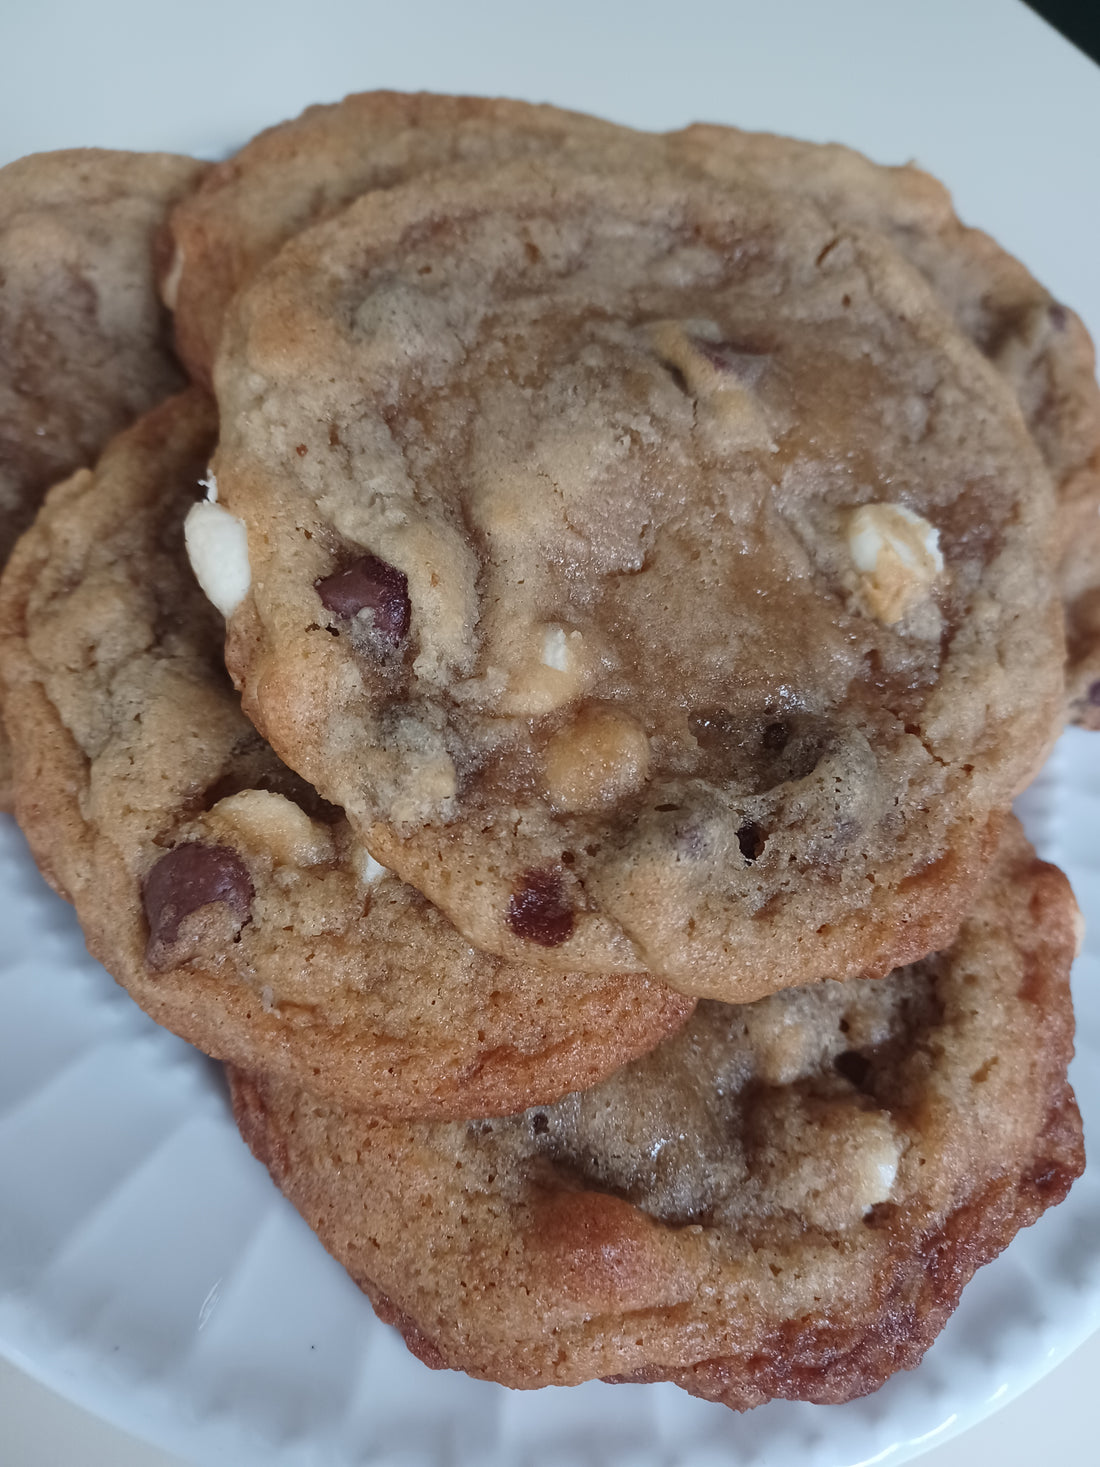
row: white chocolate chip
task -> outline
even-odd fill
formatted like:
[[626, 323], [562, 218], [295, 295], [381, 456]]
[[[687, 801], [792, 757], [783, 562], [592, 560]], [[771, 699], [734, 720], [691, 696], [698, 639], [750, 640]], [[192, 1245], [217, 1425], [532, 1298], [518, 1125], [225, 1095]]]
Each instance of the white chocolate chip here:
[[376, 860], [365, 847], [358, 847], [353, 854], [353, 864], [361, 882], [365, 885], [374, 885], [390, 874], [389, 869]]
[[649, 766], [649, 743], [643, 728], [632, 718], [613, 709], [594, 709], [585, 711], [554, 735], [547, 748], [544, 773], [546, 791], [554, 807], [562, 811], [592, 808], [611, 803], [640, 788], [647, 777]]
[[541, 660], [544, 665], [557, 671], [564, 672], [569, 671], [569, 647], [565, 630], [559, 626], [548, 626], [544, 634]]
[[209, 498], [193, 505], [185, 520], [184, 533], [187, 552], [193, 571], [205, 595], [226, 618], [230, 617], [247, 594], [251, 583], [251, 573], [245, 524]]
[[787, 1006], [754, 1006], [756, 1011], [752, 1016], [752, 1045], [756, 1058], [757, 1074], [768, 1085], [789, 1085], [807, 1072], [821, 1056], [823, 1037], [813, 1025], [799, 1021], [797, 1013]]
[[1086, 931], [1086, 920], [1080, 908], [1075, 903], [1073, 917], [1073, 926], [1075, 943], [1074, 952], [1074, 958], [1079, 957], [1083, 948]]
[[847, 1097], [805, 1099], [781, 1086], [770, 1111], [768, 1139], [777, 1167], [766, 1180], [775, 1203], [798, 1213], [810, 1224], [832, 1229], [852, 1226], [893, 1194], [905, 1141], [887, 1112], [863, 1109]]
[[740, 387], [737, 383], [726, 382], [716, 367], [699, 349], [698, 340], [717, 344], [721, 333], [715, 322], [703, 321], [684, 321], [667, 320], [651, 323], [647, 329], [655, 350], [664, 362], [681, 373], [688, 388], [696, 396], [723, 390], [729, 386]]
[[184, 254], [177, 242], [174, 252], [172, 262], [163, 282], [161, 292], [162, 300], [169, 310], [175, 311], [177, 304], [179, 287], [184, 265]]
[[556, 624], [535, 625], [516, 637], [521, 659], [509, 674], [507, 687], [500, 700], [500, 712], [522, 716], [545, 714], [564, 706], [581, 695], [590, 679], [591, 671], [584, 639], [580, 632]]
[[902, 619], [920, 599], [927, 596], [936, 580], [944, 572], [944, 559], [939, 547], [939, 531], [927, 521], [902, 504], [872, 503], [861, 507], [850, 516], [847, 532], [849, 552], [859, 576], [859, 591], [872, 614], [888, 626]]
[[860, 1159], [861, 1163], [853, 1179], [856, 1192], [862, 1202], [862, 1211], [865, 1216], [876, 1204], [889, 1200], [897, 1177], [901, 1151], [899, 1138], [885, 1126], [876, 1129], [863, 1149]]
[[[718, 432], [728, 448], [778, 451], [756, 385], [767, 365], [765, 356], [727, 348], [723, 357], [722, 331], [715, 322], [706, 320], [666, 321], [653, 322], [645, 329], [660, 360], [680, 374], [689, 393], [704, 410], [703, 417], [712, 432]], [[708, 356], [706, 346], [716, 349]]]
[[899, 1158], [895, 1156], [890, 1159], [880, 1159], [876, 1164], [879, 1185], [878, 1189], [879, 1193], [878, 1202], [887, 1200], [893, 1188], [897, 1175]]
[[215, 804], [204, 818], [204, 823], [216, 833], [225, 834], [235, 843], [241, 843], [269, 856], [276, 865], [305, 867], [333, 860], [334, 851], [331, 833], [326, 827], [314, 821], [294, 802], [274, 792], [250, 789], [227, 797]]

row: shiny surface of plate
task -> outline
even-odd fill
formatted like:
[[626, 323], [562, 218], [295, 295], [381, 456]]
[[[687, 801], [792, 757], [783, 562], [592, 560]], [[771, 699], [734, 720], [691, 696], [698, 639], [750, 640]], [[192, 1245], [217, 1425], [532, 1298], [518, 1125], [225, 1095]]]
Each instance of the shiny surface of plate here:
[[[852, 1467], [884, 1456], [897, 1463], [970, 1424], [1040, 1376], [1100, 1324], [1100, 1172], [1089, 1170], [1065, 1203], [1026, 1231], [970, 1284], [958, 1311], [918, 1371], [896, 1377], [874, 1396], [837, 1408], [775, 1402], [741, 1418], [670, 1387], [604, 1386], [516, 1394], [451, 1373], [430, 1373], [409, 1355], [273, 1187], [236, 1137], [219, 1068], [148, 1022], [85, 952], [73, 915], [40, 881], [12, 822], [0, 824], [0, 885], [5, 939], [0, 971], [0, 1350], [42, 1380], [128, 1429], [199, 1463], [305, 1467], [374, 1463], [620, 1467], [765, 1463], [770, 1467]], [[1093, 736], [1071, 731], [1020, 808], [1040, 852], [1067, 870], [1086, 913], [1100, 914], [1100, 775]], [[1100, 1133], [1100, 927], [1097, 921], [1074, 972], [1079, 1047], [1072, 1074], [1090, 1137]]]

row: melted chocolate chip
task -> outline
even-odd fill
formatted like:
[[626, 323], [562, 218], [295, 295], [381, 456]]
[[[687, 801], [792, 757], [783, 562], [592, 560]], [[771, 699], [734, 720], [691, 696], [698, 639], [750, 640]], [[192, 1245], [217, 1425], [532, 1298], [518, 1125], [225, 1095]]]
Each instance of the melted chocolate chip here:
[[149, 949], [160, 949], [176, 941], [181, 923], [188, 915], [211, 903], [223, 902], [243, 924], [249, 918], [254, 889], [247, 867], [235, 850], [224, 846], [207, 846], [192, 842], [174, 847], [156, 863], [145, 878], [142, 891], [143, 903], [150, 931]]
[[364, 609], [372, 612], [374, 630], [396, 646], [405, 636], [409, 629], [411, 609], [406, 575], [376, 556], [367, 554], [345, 569], [315, 583], [315, 588], [325, 608], [343, 618], [351, 619]]
[[574, 924], [573, 912], [565, 899], [561, 876], [553, 870], [532, 870], [524, 873], [516, 884], [508, 906], [507, 919], [509, 927], [516, 936], [546, 947], [558, 946], [572, 935]]

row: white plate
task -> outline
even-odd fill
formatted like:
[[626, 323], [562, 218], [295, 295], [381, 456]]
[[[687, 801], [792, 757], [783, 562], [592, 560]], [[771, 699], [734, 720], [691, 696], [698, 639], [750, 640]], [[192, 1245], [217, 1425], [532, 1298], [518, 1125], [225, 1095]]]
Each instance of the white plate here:
[[[236, 1139], [218, 1069], [148, 1022], [85, 954], [72, 914], [40, 884], [14, 826], [0, 817], [0, 1352], [66, 1395], [135, 1433], [210, 1467], [336, 1467], [372, 1463], [466, 1467], [672, 1467], [676, 1463], [827, 1467], [903, 1460], [977, 1420], [1039, 1377], [1100, 1324], [1100, 1183], [1095, 1172], [971, 1284], [956, 1315], [921, 1367], [867, 1400], [836, 1409], [777, 1403], [739, 1418], [668, 1387], [586, 1387], [521, 1395], [421, 1368], [323, 1252]], [[640, 0], [561, 0], [547, 8], [503, 0], [424, 0], [406, 7], [353, 0], [192, 1], [187, 7], [150, 7], [141, 0], [52, 0], [48, 5], [10, 7], [2, 22], [5, 81], [0, 94], [0, 163], [31, 149], [88, 144], [174, 148], [208, 155], [311, 102], [373, 85], [501, 93], [582, 108], [640, 126], [673, 127], [701, 117], [853, 144], [885, 162], [914, 157], [948, 181], [965, 216], [991, 230], [1100, 331], [1100, 194], [1092, 187], [1100, 132], [1100, 74], [1021, 5], [998, 0], [929, 0], [917, 7], [866, 0], [701, 0], [677, 7]], [[1069, 735], [1024, 807], [1042, 852], [1063, 865], [1097, 927], [1075, 972], [1080, 1051], [1072, 1073], [1090, 1136], [1100, 1135], [1100, 766], [1100, 736]]]
[[[243, 1467], [333, 1467], [374, 1462], [481, 1467], [596, 1467], [765, 1462], [772, 1467], [848, 1467], [887, 1455], [897, 1462], [970, 1423], [1030, 1384], [1100, 1324], [1100, 1172], [1087, 1172], [1068, 1198], [976, 1277], [952, 1320], [917, 1372], [897, 1377], [874, 1397], [839, 1408], [773, 1403], [742, 1418], [671, 1388], [603, 1386], [516, 1394], [453, 1374], [430, 1373], [409, 1355], [276, 1191], [236, 1137], [219, 1068], [150, 1023], [87, 955], [71, 912], [37, 877], [17, 829], [0, 823], [0, 889], [6, 921], [0, 995], [0, 1350], [48, 1384], [130, 1430], [198, 1462]], [[1023, 813], [1040, 849], [1066, 868], [1086, 908], [1100, 914], [1100, 864], [1095, 855], [1100, 796], [1095, 736], [1072, 732], [1063, 739], [1048, 770], [1025, 799]], [[1090, 1134], [1100, 1134], [1100, 923], [1075, 970], [1079, 1047], [1073, 1078]]]

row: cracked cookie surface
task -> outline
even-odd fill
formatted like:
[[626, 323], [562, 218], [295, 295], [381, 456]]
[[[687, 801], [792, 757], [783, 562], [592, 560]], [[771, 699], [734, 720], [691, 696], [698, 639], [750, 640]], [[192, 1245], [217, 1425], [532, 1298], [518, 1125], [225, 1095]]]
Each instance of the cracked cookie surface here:
[[363, 200], [292, 241], [237, 304], [215, 375], [224, 426], [214, 465], [223, 498], [249, 528], [252, 586], [231, 618], [227, 655], [251, 715], [286, 760], [344, 809], [374, 855], [430, 896], [478, 947], [561, 967], [646, 968], [687, 992], [738, 1001], [817, 978], [883, 972], [950, 939], [992, 850], [997, 818], [1043, 754], [1060, 718], [1063, 650], [1049, 480], [1005, 382], [953, 326], [922, 279], [873, 233], [839, 232], [818, 209], [746, 187], [730, 193], [653, 173], [612, 180], [531, 161], [468, 181], [443, 176]]
[[221, 661], [223, 623], [193, 580], [184, 550], [183, 524], [196, 499], [216, 429], [213, 406], [194, 390], [165, 403], [112, 443], [98, 464], [55, 487], [0, 583], [1, 656], [16, 763], [17, 814], [43, 871], [76, 906], [91, 950], [154, 1018], [216, 1057], [277, 1072], [320, 1093], [384, 1114], [445, 1116], [507, 1110], [595, 1081], [682, 1023], [693, 1003], [643, 976], [548, 973], [474, 952], [436, 909], [367, 857], [340, 814], [279, 761], [244, 718]]
[[241, 1133], [287, 1195], [422, 1361], [520, 1387], [575, 1383], [595, 1377], [673, 1382], [741, 1410], [774, 1397], [836, 1403], [875, 1389], [896, 1370], [912, 1368], [944, 1324], [972, 1273], [1065, 1193], [1084, 1165], [1080, 1118], [1065, 1074], [1073, 1043], [1068, 978], [1080, 917], [1062, 873], [1037, 860], [1013, 822], [991, 876], [952, 948], [876, 982], [822, 983], [741, 1006], [704, 1003], [680, 1033], [594, 1089], [510, 1118], [439, 1125], [386, 1125], [317, 1104], [286, 1085], [230, 1075]]

